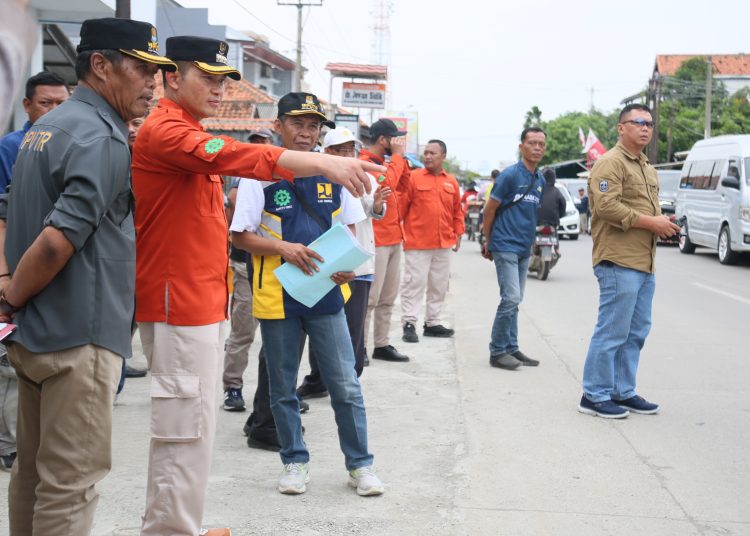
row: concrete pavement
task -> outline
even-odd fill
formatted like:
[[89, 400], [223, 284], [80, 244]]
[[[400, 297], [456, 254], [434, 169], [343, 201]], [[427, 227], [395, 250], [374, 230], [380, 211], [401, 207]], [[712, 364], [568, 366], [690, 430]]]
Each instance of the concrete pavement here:
[[[596, 316], [597, 288], [589, 266], [590, 239], [584, 236], [578, 242], [563, 242], [563, 257], [546, 282], [530, 279], [518, 324], [523, 351], [542, 361], [541, 367], [507, 371], [489, 368], [487, 345], [498, 294], [493, 265], [480, 257], [476, 243], [466, 243], [455, 259], [445, 323], [457, 327], [456, 340], [422, 338], [419, 344], [401, 343], [397, 304], [391, 342], [413, 358], [407, 365], [373, 361], [362, 377], [369, 421], [370, 446], [387, 489], [383, 497], [362, 499], [348, 488], [329, 399], [312, 399], [310, 413], [303, 417], [310, 454], [312, 481], [303, 497], [283, 496], [274, 490], [281, 464], [277, 454], [248, 449], [241, 430], [248, 413], [221, 413], [205, 517], [207, 526], [231, 526], [236, 535], [436, 534], [441, 535], [701, 535], [750, 534], [750, 412], [747, 320], [750, 309], [749, 266], [723, 267], [708, 255], [682, 256], [674, 249], [660, 249], [654, 329], [645, 349], [639, 379], [639, 392], [663, 405], [660, 416], [632, 416], [617, 423], [577, 413], [583, 359]], [[101, 494], [94, 535], [136, 536], [144, 501], [148, 440], [148, 378], [130, 380], [116, 407], [113, 472], [98, 486]], [[252, 399], [258, 345], [253, 346], [244, 395]], [[8, 475], [0, 473], [0, 500], [5, 501]], [[7, 519], [0, 515], [0, 533], [7, 533]]]

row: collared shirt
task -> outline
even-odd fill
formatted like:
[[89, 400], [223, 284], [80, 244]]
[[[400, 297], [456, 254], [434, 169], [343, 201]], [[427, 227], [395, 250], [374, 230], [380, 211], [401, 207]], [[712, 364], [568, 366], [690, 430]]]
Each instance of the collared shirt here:
[[59, 351], [86, 344], [95, 344], [127, 358], [131, 353], [131, 330], [134, 306], [135, 252], [127, 125], [102, 97], [84, 86], [79, 86], [68, 100], [39, 119], [29, 130], [22, 141], [16, 162], [7, 211], [6, 256], [11, 272], [15, 271], [21, 257], [47, 225], [61, 231], [75, 248], [72, 257], [50, 283], [18, 312], [15, 319], [20, 328], [10, 337], [35, 353]]
[[641, 215], [656, 216], [661, 214], [658, 196], [659, 189], [657, 173], [644, 154], [632, 155], [619, 141], [616, 146], [599, 158], [592, 169], [588, 184], [588, 190], [591, 215], [591, 230], [593, 241], [593, 265], [606, 260], [621, 266], [653, 274], [657, 237], [649, 230], [632, 227]]
[[227, 283], [228, 251], [227, 243], [228, 231], [225, 213], [221, 174], [226, 175], [272, 180], [274, 174], [291, 179], [293, 174], [276, 164], [284, 149], [269, 145], [241, 143], [231, 137], [211, 135], [179, 105], [163, 97], [158, 106], [148, 117], [139, 131], [133, 151], [133, 185], [136, 207], [135, 217], [137, 234], [136, 320], [142, 322], [166, 322], [173, 325], [190, 326], [216, 323], [227, 317], [228, 289]]
[[[408, 186], [411, 171], [405, 158], [400, 155], [392, 155], [385, 174], [386, 179], [383, 185], [390, 187], [392, 192], [391, 196], [386, 202], [389, 208], [383, 218], [372, 222], [376, 247], [382, 247], [400, 244], [404, 239], [399, 208], [399, 199]], [[362, 149], [359, 154], [359, 159], [372, 162], [381, 165], [385, 165], [384, 159], [366, 149]]]
[[24, 125], [22, 129], [9, 133], [0, 139], [0, 192], [6, 192], [11, 181], [12, 175], [12, 171], [18, 152], [21, 143], [26, 133], [30, 128], [32, 124], [29, 120]]
[[436, 175], [423, 168], [411, 171], [409, 184], [400, 200], [401, 217], [403, 218], [405, 235], [404, 250], [427, 249], [441, 249], [453, 247], [464, 232], [464, 216], [461, 208], [459, 187], [456, 178], [442, 170]]
[[[503, 170], [496, 178], [490, 194], [491, 198], [500, 203], [499, 212], [493, 224], [490, 243], [488, 249], [493, 252], [501, 252], [512, 253], [521, 257], [529, 256], [535, 233], [537, 209], [540, 203], [546, 181], [538, 170], [533, 173], [519, 160], [516, 164]], [[507, 207], [516, 200], [520, 200], [516, 204], [505, 210], [501, 207]]]

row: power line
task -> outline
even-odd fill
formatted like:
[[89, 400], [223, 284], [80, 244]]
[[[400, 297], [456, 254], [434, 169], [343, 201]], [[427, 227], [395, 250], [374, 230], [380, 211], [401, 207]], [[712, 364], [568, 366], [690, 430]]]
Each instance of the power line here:
[[277, 35], [288, 41], [293, 42], [296, 40], [290, 38], [279, 32], [259, 18], [243, 5], [241, 4], [239, 0], [233, 0], [236, 5], [242, 9], [253, 18], [258, 21], [261, 25], [265, 27]]

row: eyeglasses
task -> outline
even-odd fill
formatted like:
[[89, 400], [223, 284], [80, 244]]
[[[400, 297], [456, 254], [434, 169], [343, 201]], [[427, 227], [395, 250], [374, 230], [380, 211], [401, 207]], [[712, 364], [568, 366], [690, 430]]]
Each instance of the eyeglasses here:
[[624, 123], [630, 123], [635, 125], [640, 128], [644, 127], [644, 126], [650, 129], [654, 127], [654, 122], [652, 121], [648, 121], [641, 119], [636, 119], [634, 120], [629, 120], [621, 122]]

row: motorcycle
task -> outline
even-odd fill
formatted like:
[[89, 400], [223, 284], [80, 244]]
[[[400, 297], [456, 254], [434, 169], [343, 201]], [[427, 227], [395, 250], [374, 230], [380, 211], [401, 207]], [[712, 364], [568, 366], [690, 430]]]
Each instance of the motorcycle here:
[[532, 253], [528, 271], [536, 273], [537, 278], [543, 281], [547, 279], [550, 271], [556, 264], [559, 258], [558, 248], [559, 242], [555, 226], [547, 224], [536, 226], [536, 231], [534, 243], [532, 247]]
[[483, 204], [480, 201], [472, 200], [468, 203], [465, 227], [466, 227], [467, 239], [471, 241], [480, 240], [480, 245], [483, 240], [481, 227], [479, 222], [481, 213], [483, 208]]

